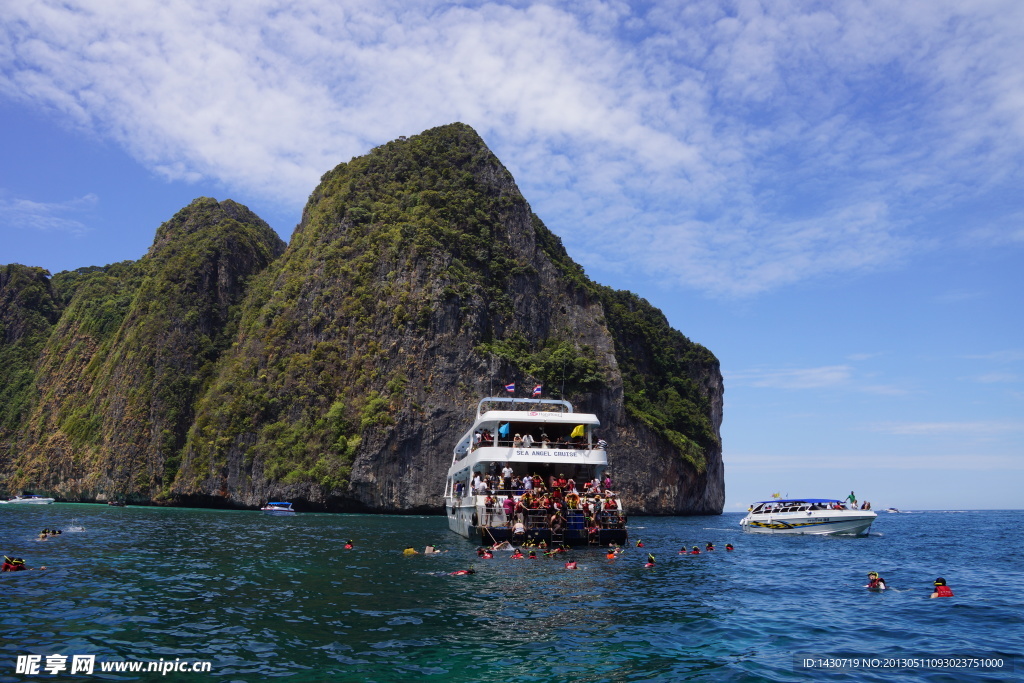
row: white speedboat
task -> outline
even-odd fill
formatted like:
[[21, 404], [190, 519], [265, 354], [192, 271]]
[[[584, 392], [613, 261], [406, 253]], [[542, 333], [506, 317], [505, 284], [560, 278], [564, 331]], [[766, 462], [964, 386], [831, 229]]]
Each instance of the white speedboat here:
[[54, 498], [45, 498], [38, 495], [30, 494], [26, 494], [24, 495], [19, 495], [5, 501], [0, 501], [0, 503], [7, 504], [50, 504], [54, 503]]
[[[575, 413], [570, 402], [562, 400], [489, 397], [480, 400], [474, 422], [456, 443], [445, 486], [445, 506], [451, 531], [486, 545], [532, 543], [554, 545], [624, 545], [627, 539], [624, 508], [617, 494], [605, 486], [608, 464], [607, 445], [593, 434], [600, 422], [594, 414]], [[508, 500], [512, 515], [505, 513]], [[489, 409], [492, 403], [503, 409]]]
[[261, 508], [264, 513], [272, 515], [294, 515], [295, 513], [290, 502], [268, 502], [267, 505]]
[[876, 512], [847, 507], [843, 502], [836, 499], [779, 499], [756, 502], [740, 522], [744, 531], [758, 533], [795, 534], [866, 535], [876, 516]]

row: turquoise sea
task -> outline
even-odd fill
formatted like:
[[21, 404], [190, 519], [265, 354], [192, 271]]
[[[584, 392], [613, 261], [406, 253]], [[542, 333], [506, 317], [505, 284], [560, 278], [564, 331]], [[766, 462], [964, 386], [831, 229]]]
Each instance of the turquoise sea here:
[[[1, 552], [50, 569], [0, 575], [0, 682], [37, 680], [298, 681], [841, 681], [1003, 681], [1024, 679], [1023, 511], [880, 513], [870, 536], [858, 538], [767, 536], [741, 533], [738, 513], [714, 517], [630, 518], [632, 542], [644, 542], [613, 560], [594, 550], [572, 550], [580, 569], [565, 570], [564, 558], [513, 561], [505, 554], [478, 561], [473, 544], [449, 532], [443, 517], [306, 514], [278, 518], [257, 512], [59, 504], [44, 506], [0, 506]], [[208, 662], [209, 672], [100, 672], [101, 663], [136, 661], [164, 664]], [[47, 673], [43, 668], [51, 656], [93, 655], [93, 674]], [[957, 594], [953, 599], [928, 599], [934, 578], [942, 575]], [[879, 571], [891, 588], [883, 594], [868, 593], [863, 587], [870, 570]], [[403, 556], [402, 549], [431, 544], [447, 550], [439, 556]], [[710, 543], [718, 550], [696, 556], [678, 556], [679, 547]], [[27, 655], [40, 655], [39, 674], [16, 672]], [[44, 543], [34, 539], [44, 526], [66, 530]], [[1004, 661], [1001, 669], [979, 669], [986, 658]], [[475, 575], [454, 577], [450, 572], [473, 565]], [[648, 551], [656, 556], [656, 567], [644, 568]]]

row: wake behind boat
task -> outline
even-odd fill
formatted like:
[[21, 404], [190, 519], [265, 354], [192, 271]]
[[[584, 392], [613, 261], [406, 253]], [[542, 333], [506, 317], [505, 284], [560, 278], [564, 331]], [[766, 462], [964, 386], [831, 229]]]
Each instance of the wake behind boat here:
[[33, 494], [26, 494], [24, 495], [18, 495], [6, 501], [0, 501], [3, 504], [50, 504], [54, 503], [54, 498], [46, 498]]
[[[608, 458], [605, 442], [595, 439], [594, 430], [601, 424], [594, 414], [575, 413], [570, 402], [562, 400], [490, 397], [479, 400], [475, 421], [456, 443], [445, 486], [445, 505], [451, 531], [487, 545], [509, 542], [516, 545], [543, 542], [548, 545], [593, 545], [624, 544], [627, 539], [624, 510], [607, 477]], [[511, 404], [512, 410], [484, 409], [489, 404]]]
[[744, 531], [758, 533], [795, 534], [866, 535], [877, 515], [873, 511], [847, 507], [844, 503], [836, 499], [808, 499], [763, 500], [754, 504], [740, 523]]

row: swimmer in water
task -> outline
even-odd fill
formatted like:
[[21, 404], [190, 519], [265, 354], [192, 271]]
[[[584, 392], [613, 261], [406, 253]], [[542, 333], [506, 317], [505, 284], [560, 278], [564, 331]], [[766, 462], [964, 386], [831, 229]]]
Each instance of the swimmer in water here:
[[708, 542], [706, 545], [705, 550], [707, 552], [714, 551], [715, 549], [712, 543]]
[[450, 575], [457, 576], [466, 575], [470, 575], [475, 574], [475, 570], [471, 567], [468, 569], [457, 570], [450, 573]]
[[578, 569], [577, 562], [575, 561], [569, 561], [565, 563], [565, 568], [568, 569]]
[[693, 546], [691, 551], [690, 552], [691, 555], [699, 555], [700, 551], [698, 547], [697, 546]]
[[930, 596], [930, 598], [945, 597], [953, 597], [954, 595], [952, 590], [948, 587], [944, 578], [940, 577], [934, 581], [935, 591]]
[[871, 591], [882, 591], [886, 589], [885, 581], [882, 577], [881, 579], [877, 573], [873, 571], [868, 573], [869, 583], [864, 587]]
[[530, 550], [529, 553], [528, 559], [533, 559], [533, 560], [537, 559], [536, 551], [534, 550]]
[[417, 551], [412, 547], [409, 547], [402, 551], [404, 555], [410, 555], [421, 554]]
[[523, 559], [524, 557], [520, 549], [517, 548], [513, 553], [510, 558], [511, 559]]
[[[5, 555], [3, 564], [0, 568], [0, 572], [14, 572], [19, 571], [32, 570], [25, 565], [25, 561], [21, 558], [11, 558]], [[37, 568], [37, 570], [43, 570], [47, 568], [44, 565], [43, 567]]]
[[640, 547], [644, 547], [644, 545], [642, 539], [640, 540], [638, 540], [635, 547], [642, 548]]
[[733, 551], [734, 549], [732, 545], [727, 543], [725, 547], [726, 551]]
[[644, 565], [646, 569], [647, 568], [654, 567], [655, 565], [655, 559], [653, 555], [653, 554], [648, 553], [647, 563]]
[[344, 549], [353, 549], [354, 545], [353, 541], [350, 539], [344, 544]]

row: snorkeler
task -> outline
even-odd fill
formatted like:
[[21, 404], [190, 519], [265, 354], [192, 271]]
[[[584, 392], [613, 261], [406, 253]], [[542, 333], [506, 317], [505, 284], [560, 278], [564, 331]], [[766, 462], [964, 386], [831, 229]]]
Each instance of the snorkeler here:
[[510, 559], [523, 559], [524, 557], [520, 549], [516, 548], [512, 555], [511, 554]]
[[348, 550], [349, 549], [353, 549], [354, 545], [354, 544], [353, 540], [349, 539], [344, 545], [344, 549]]
[[693, 546], [691, 551], [690, 552], [691, 555], [699, 555], [700, 551], [698, 547], [697, 546]]
[[[21, 558], [11, 558], [5, 555], [3, 564], [0, 568], [0, 572], [10, 572], [32, 570], [25, 565], [25, 561]], [[38, 570], [43, 570], [47, 568], [44, 565], [43, 567], [35, 568]]]
[[569, 561], [565, 563], [565, 568], [568, 569], [578, 569], [578, 566], [576, 561]]
[[730, 552], [734, 550], [734, 548], [731, 543], [727, 543], [725, 547], [726, 551], [730, 551]]
[[655, 559], [653, 555], [649, 553], [647, 559], [647, 563], [644, 565], [646, 569], [647, 568], [654, 567], [655, 565]]
[[454, 576], [469, 575], [475, 574], [475, 570], [471, 567], [468, 569], [463, 569], [452, 572], [449, 574]]
[[714, 551], [715, 549], [712, 543], [708, 542], [709, 543], [706, 543], [705, 551], [707, 552]]

